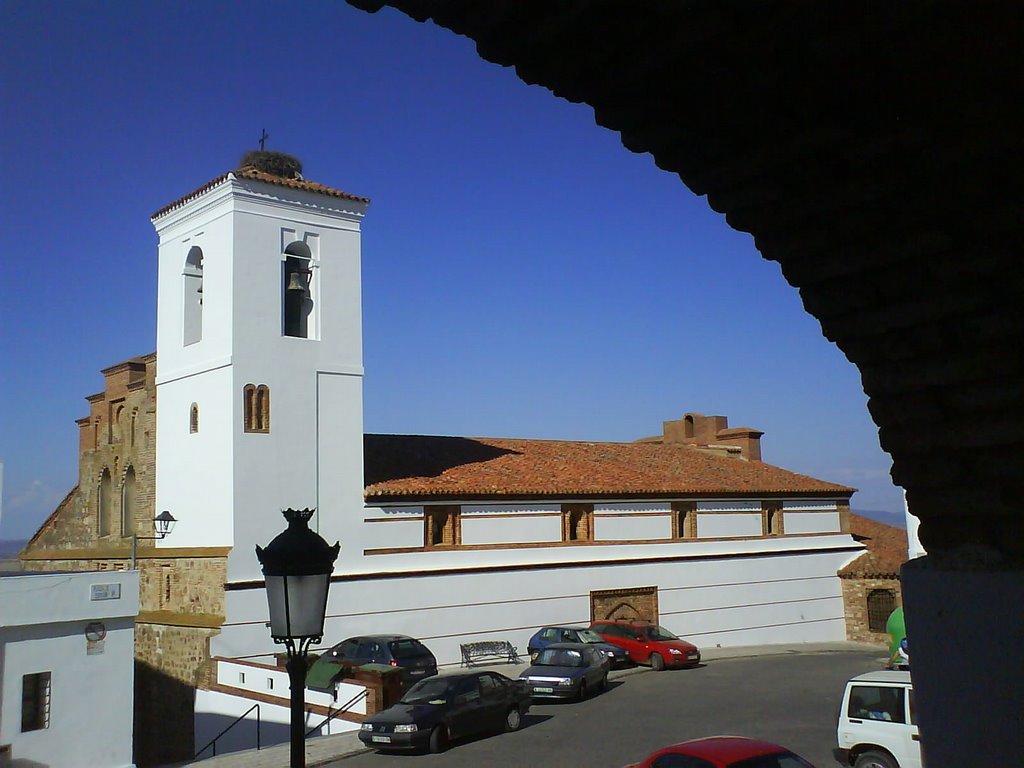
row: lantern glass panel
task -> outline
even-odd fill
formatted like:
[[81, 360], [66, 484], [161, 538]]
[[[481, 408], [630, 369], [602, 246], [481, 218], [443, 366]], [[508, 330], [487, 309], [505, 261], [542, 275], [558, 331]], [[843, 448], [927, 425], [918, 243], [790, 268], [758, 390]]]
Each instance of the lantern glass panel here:
[[301, 576], [266, 576], [266, 583], [271, 625], [271, 635], [275, 638], [298, 638], [322, 636], [327, 592], [329, 585], [329, 574], [318, 574]]

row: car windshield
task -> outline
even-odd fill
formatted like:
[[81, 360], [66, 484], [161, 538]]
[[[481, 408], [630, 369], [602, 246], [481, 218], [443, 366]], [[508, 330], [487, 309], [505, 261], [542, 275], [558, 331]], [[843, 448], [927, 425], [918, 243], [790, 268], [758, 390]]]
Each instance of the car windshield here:
[[586, 629], [578, 632], [580, 642], [587, 643], [601, 643], [605, 642], [601, 636], [592, 630]]
[[451, 695], [451, 683], [447, 680], [435, 678], [429, 678], [419, 682], [407, 691], [400, 699], [400, 703], [411, 704], [427, 703], [432, 704], [445, 704]]
[[678, 637], [661, 626], [649, 626], [641, 629], [641, 633], [647, 636], [650, 640], [657, 641], [663, 641], [678, 640]]
[[570, 667], [583, 666], [585, 662], [580, 651], [568, 649], [555, 649], [549, 648], [541, 651], [534, 663], [541, 666], [557, 666]]
[[401, 640], [393, 641], [388, 644], [393, 657], [400, 660], [425, 656], [429, 654], [428, 650], [418, 641], [414, 639], [405, 639]]

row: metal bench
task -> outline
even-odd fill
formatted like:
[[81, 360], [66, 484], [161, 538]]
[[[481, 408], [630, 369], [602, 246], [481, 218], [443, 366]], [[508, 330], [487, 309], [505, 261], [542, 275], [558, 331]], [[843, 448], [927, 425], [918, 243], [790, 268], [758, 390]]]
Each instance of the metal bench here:
[[470, 667], [488, 663], [518, 663], [519, 659], [516, 647], [508, 641], [480, 641], [471, 643], [460, 644], [463, 666]]

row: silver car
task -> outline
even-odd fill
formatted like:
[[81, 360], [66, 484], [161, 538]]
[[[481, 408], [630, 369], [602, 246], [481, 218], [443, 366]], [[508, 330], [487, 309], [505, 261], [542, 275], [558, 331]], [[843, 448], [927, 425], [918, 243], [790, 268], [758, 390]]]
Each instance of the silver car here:
[[607, 688], [610, 663], [606, 655], [591, 644], [575, 643], [558, 643], [549, 645], [540, 651], [530, 667], [520, 674], [519, 679], [524, 681], [531, 698], [557, 698], [582, 700], [591, 693], [603, 691]]

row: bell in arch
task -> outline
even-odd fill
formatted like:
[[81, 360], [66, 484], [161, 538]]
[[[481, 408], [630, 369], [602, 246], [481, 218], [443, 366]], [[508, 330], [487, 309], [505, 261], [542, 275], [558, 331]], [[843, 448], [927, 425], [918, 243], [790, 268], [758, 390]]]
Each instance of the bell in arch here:
[[290, 294], [305, 294], [308, 287], [302, 273], [298, 271], [293, 271], [289, 273], [289, 281], [286, 290]]

